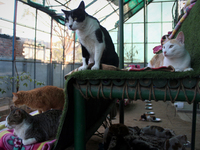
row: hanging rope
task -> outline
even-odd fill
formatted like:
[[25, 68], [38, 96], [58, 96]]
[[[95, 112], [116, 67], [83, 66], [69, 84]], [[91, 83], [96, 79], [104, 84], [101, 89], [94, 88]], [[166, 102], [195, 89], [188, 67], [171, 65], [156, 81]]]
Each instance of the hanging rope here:
[[113, 83], [111, 81], [110, 93], [109, 98], [112, 99], [112, 95]]
[[158, 101], [155, 96], [155, 93], [154, 88], [152, 83], [151, 88], [153, 92], [153, 96], [155, 101], [157, 102]]
[[84, 94], [81, 90], [80, 86], [77, 81], [76, 79], [76, 84], [79, 90], [79, 91], [81, 94], [85, 99], [89, 99], [87, 95], [87, 92], [88, 88], [86, 86], [86, 95], [84, 95]]
[[94, 99], [97, 98], [93, 96], [91, 90], [91, 84], [90, 86], [89, 82], [87, 82], [87, 86], [89, 86], [89, 93], [92, 98]]
[[125, 84], [123, 87], [122, 98], [122, 100], [124, 100], [125, 90]]
[[107, 98], [106, 98], [103, 92], [103, 86], [101, 81], [100, 85], [101, 89], [101, 93], [104, 99], [109, 99]]
[[128, 91], [128, 87], [126, 82], [126, 93], [128, 100], [132, 100], [131, 101], [133, 100], [129, 97]]
[[166, 102], [167, 92], [167, 84], [165, 87], [165, 93], [164, 98], [164, 102]]
[[152, 88], [152, 82], [150, 87], [149, 94], [149, 101], [151, 101]]
[[140, 100], [144, 101], [141, 95], [141, 90], [139, 82], [138, 83], [138, 89]]
[[188, 97], [185, 91], [184, 85], [182, 83], [181, 81], [181, 83], [182, 89], [187, 102], [190, 104], [193, 103], [196, 98], [197, 91], [198, 85], [198, 81], [197, 83], [194, 90], [194, 95], [192, 101], [189, 101]]
[[172, 98], [170, 90], [168, 86], [167, 87], [168, 91], [171, 102], [174, 103], [176, 100], [179, 94], [180, 90], [180, 86], [178, 87], [178, 91], [174, 99]]
[[[137, 96], [138, 86], [136, 85], [135, 93], [134, 96], [134, 100], [138, 100], [136, 98]], [[138, 83], [137, 82], [137, 84], [138, 84]]]

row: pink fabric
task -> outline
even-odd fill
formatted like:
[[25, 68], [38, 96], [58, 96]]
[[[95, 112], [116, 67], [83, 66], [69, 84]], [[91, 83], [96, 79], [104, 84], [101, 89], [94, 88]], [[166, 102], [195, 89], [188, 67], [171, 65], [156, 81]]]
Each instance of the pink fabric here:
[[143, 68], [134, 68], [128, 70], [130, 71], [167, 71], [174, 72], [175, 71], [173, 67], [171, 66], [165, 67], [167, 66], [160, 66], [162, 67], [154, 68], [147, 67]]
[[140, 65], [129, 65], [130, 69], [134, 69], [135, 68], [139, 69], [140, 67]]
[[0, 131], [1, 136], [0, 137], [0, 150], [50, 150], [53, 146], [53, 145], [56, 140], [41, 142], [43, 143], [38, 143], [30, 145], [25, 146], [22, 144], [22, 140], [14, 135], [13, 132], [13, 130], [5, 130], [1, 132]]
[[153, 48], [153, 53], [155, 54], [162, 50], [162, 46], [160, 45]]

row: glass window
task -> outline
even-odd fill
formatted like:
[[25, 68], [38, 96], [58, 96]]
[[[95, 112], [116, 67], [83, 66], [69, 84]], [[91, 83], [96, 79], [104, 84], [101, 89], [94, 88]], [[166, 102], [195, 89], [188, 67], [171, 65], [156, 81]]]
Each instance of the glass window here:
[[144, 17], [143, 13], [144, 15], [144, 10], [142, 9], [138, 12], [128, 20], [127, 19], [126, 23], [131, 23], [140, 22], [144, 22]]
[[13, 21], [14, 17], [14, 0], [3, 0], [5, 1], [1, 1], [0, 6], [0, 17], [3, 18], [7, 19], [8, 20]]
[[33, 27], [34, 29], [35, 25], [35, 19], [36, 9], [29, 6], [23, 3], [19, 2], [18, 1], [17, 16], [17, 23], [18, 23], [31, 27]]
[[131, 43], [131, 37], [133, 33], [132, 32], [132, 24], [124, 24], [124, 43]]
[[147, 15], [148, 17], [147, 18], [148, 22], [156, 22], [161, 21], [161, 3], [152, 3], [148, 5], [147, 10]]
[[117, 36], [118, 32], [116, 31], [110, 31], [109, 33], [112, 39], [113, 43], [117, 43]]
[[133, 34], [132, 32], [133, 36], [133, 42], [143, 42], [144, 40], [144, 24], [133, 24]]
[[13, 23], [5, 21], [6, 20], [0, 20], [0, 34], [4, 34], [12, 36], [13, 34]]
[[164, 2], [166, 3], [162, 3], [162, 21], [172, 21], [172, 16], [171, 9], [172, 11], [173, 2]]
[[163, 23], [163, 35], [168, 34], [169, 31], [172, 31], [172, 23]]
[[148, 23], [147, 25], [148, 29], [146, 30], [148, 30], [148, 34], [146, 35], [148, 35], [147, 40], [148, 38], [148, 42], [156, 42], [160, 41], [161, 33], [161, 24], [159, 23]]
[[160, 45], [160, 43], [156, 44], [148, 44], [147, 47], [147, 63], [150, 61], [155, 54], [153, 52], [153, 48], [156, 46]]
[[144, 45], [142, 44], [124, 44], [124, 62], [127, 63], [139, 63], [144, 61]]
[[38, 11], [37, 18], [37, 29], [50, 33], [51, 27], [51, 17], [45, 13], [41, 11]]

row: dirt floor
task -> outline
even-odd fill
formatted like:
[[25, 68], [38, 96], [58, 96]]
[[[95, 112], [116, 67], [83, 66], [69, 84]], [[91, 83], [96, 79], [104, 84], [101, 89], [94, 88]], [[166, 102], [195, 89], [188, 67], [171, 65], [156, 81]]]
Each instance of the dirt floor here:
[[[159, 122], [139, 121], [140, 116], [144, 113], [148, 111], [148, 110], [145, 109], [145, 102], [138, 100], [139, 101], [135, 101], [124, 107], [125, 116], [124, 123], [125, 125], [133, 127], [134, 126], [138, 126], [139, 128], [144, 127], [148, 125], [155, 125], [160, 126], [164, 128], [168, 128], [172, 129], [175, 133], [176, 135], [185, 134], [187, 135], [188, 141], [192, 142], [191, 141], [192, 121], [192, 113], [190, 112], [184, 113], [186, 112], [177, 112], [175, 107], [170, 103], [172, 102], [164, 102], [160, 101], [158, 102], [152, 101], [153, 106], [152, 104], [153, 109], [149, 111], [154, 111], [156, 117], [161, 119], [163, 121]], [[86, 149], [89, 150], [98, 150], [100, 142], [101, 144], [103, 139], [95, 135], [91, 137], [91, 138], [87, 143]], [[200, 150], [200, 121], [200, 114], [197, 114], [196, 131], [196, 135], [195, 146], [196, 150]], [[115, 120], [112, 120], [112, 124], [119, 123], [119, 110]], [[103, 132], [104, 131], [104, 127], [100, 127], [98, 131]]]

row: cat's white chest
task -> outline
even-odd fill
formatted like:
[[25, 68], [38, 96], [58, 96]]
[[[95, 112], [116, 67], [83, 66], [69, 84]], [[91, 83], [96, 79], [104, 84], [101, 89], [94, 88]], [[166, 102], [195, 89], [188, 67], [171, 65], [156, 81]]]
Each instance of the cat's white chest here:
[[93, 19], [89, 17], [88, 17], [85, 22], [86, 22], [85, 28], [82, 30], [77, 30], [76, 32], [78, 36], [80, 43], [87, 49], [91, 56], [94, 52], [96, 47], [95, 47], [98, 43], [97, 38], [95, 34], [95, 32], [98, 28], [99, 30], [99, 22], [98, 24], [97, 20]]
[[28, 125], [27, 122], [26, 124], [24, 120], [22, 123], [18, 125], [14, 128], [14, 132], [19, 138], [24, 139], [25, 137], [26, 130], [28, 129], [30, 125]]
[[87, 49], [90, 54], [93, 54], [95, 50], [95, 46], [96, 42], [95, 38], [97, 38], [93, 35], [89, 35], [91, 36], [87, 36], [83, 38], [82, 39], [80, 35], [80, 41], [83, 46]]

